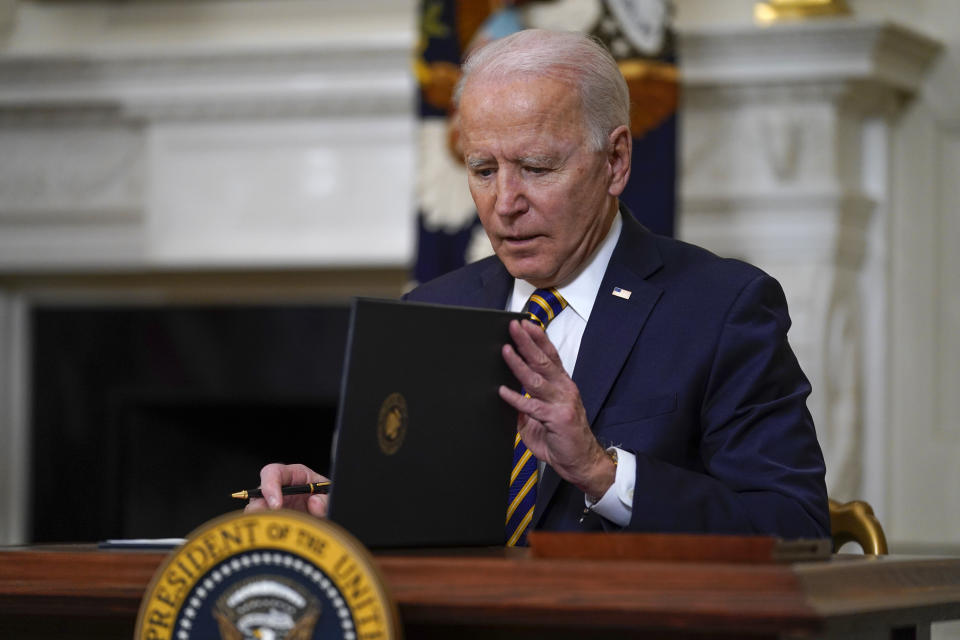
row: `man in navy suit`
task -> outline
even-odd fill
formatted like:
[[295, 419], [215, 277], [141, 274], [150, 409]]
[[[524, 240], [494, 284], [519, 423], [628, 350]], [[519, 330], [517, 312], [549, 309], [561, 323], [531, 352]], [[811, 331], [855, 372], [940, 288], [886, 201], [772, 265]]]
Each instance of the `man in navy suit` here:
[[[499, 396], [518, 411], [518, 434], [540, 465], [536, 505], [524, 526], [554, 530], [617, 530], [771, 534], [786, 537], [826, 537], [829, 530], [823, 459], [805, 400], [811, 390], [786, 339], [790, 321], [779, 283], [756, 268], [647, 231], [617, 202], [631, 174], [628, 88], [612, 57], [598, 44], [578, 34], [531, 30], [520, 32], [484, 47], [467, 61], [458, 91], [460, 138], [473, 198], [496, 255], [427, 283], [407, 295], [413, 301], [521, 310], [534, 290], [554, 289], [567, 304], [544, 330], [532, 323], [513, 323], [502, 355], [527, 394], [502, 386]], [[326, 510], [325, 496], [280, 498], [279, 485], [319, 480], [319, 476], [302, 465], [268, 465], [261, 473], [262, 490], [271, 507], [294, 506], [322, 515]], [[247, 509], [265, 509], [264, 500], [254, 500]]]

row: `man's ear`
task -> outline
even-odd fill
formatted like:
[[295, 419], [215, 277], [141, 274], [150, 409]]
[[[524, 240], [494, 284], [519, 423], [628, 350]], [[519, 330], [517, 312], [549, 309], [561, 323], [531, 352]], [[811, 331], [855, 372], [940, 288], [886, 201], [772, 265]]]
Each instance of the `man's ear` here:
[[617, 198], [623, 192], [630, 177], [632, 152], [632, 137], [627, 126], [621, 125], [612, 132], [609, 137], [609, 154], [608, 159], [610, 171], [610, 184], [608, 188], [608, 194]]

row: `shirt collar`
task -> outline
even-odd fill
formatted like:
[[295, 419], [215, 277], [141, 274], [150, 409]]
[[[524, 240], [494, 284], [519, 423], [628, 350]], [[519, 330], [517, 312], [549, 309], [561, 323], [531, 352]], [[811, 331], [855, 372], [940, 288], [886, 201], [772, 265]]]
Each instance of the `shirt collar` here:
[[[622, 229], [621, 215], [617, 213], [604, 240], [582, 270], [570, 283], [557, 289], [570, 306], [586, 323], [589, 319], [601, 283]], [[537, 289], [531, 284], [521, 279], [514, 279], [514, 286], [510, 301], [509, 310], [522, 311], [529, 297]]]

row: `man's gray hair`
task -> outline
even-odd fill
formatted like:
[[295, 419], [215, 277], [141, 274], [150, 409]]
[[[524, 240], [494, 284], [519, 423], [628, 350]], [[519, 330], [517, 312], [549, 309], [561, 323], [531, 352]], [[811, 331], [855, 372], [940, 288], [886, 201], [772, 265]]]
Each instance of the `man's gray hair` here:
[[520, 31], [492, 42], [471, 54], [464, 64], [461, 77], [455, 89], [454, 100], [458, 107], [465, 85], [472, 80], [502, 80], [525, 75], [550, 78], [571, 84], [579, 93], [589, 140], [594, 151], [606, 149], [610, 132], [622, 125], [629, 126], [629, 92], [625, 81], [614, 59], [604, 46], [594, 39], [579, 33], [532, 29]]

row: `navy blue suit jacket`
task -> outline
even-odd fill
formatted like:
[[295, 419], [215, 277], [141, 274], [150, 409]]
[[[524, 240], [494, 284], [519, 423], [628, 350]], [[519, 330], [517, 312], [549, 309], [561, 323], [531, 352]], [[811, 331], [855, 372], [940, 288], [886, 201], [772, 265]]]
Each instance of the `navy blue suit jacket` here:
[[[829, 536], [829, 520], [822, 454], [805, 401], [811, 389], [785, 337], [790, 324], [784, 293], [776, 280], [756, 268], [736, 260], [722, 259], [701, 248], [651, 233], [626, 213], [619, 241], [611, 258], [583, 336], [572, 378], [579, 388], [589, 422], [602, 446], [616, 445], [637, 455], [637, 473], [630, 530], [656, 532], [762, 533], [790, 538]], [[503, 309], [514, 281], [500, 261], [493, 256], [426, 283], [406, 296], [412, 301]], [[614, 525], [592, 513], [584, 515], [584, 495], [547, 466], [541, 482], [533, 522], [535, 528], [574, 531], [612, 529]], [[615, 286], [632, 292], [628, 300], [611, 294]]]

